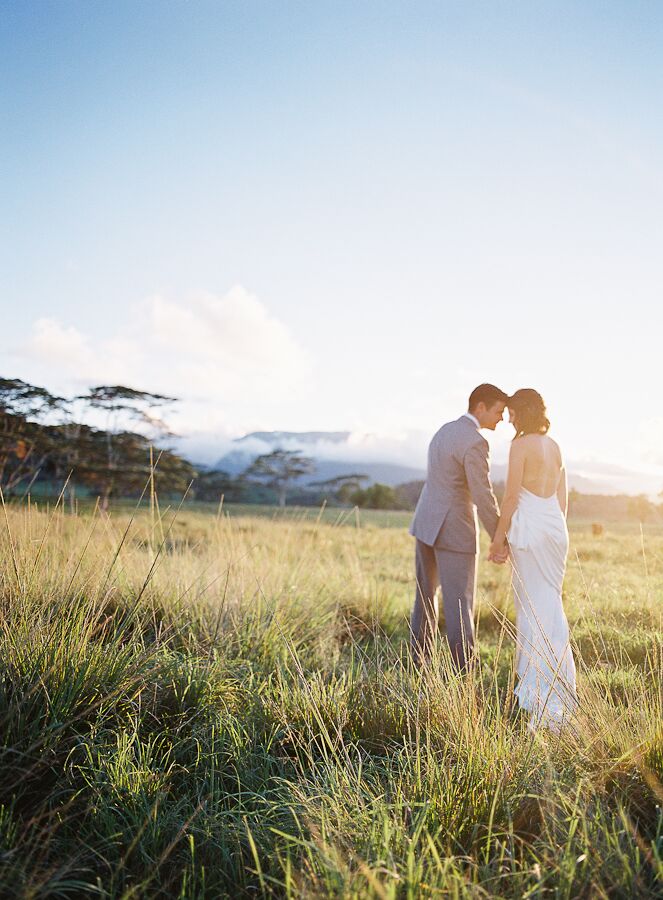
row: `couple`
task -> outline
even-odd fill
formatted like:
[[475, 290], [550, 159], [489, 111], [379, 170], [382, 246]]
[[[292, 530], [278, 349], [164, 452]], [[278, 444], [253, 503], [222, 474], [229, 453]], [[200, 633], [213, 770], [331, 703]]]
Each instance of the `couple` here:
[[[443, 425], [433, 438], [429, 447], [427, 476], [409, 532], [416, 538], [415, 562], [417, 586], [411, 622], [412, 655], [418, 666], [428, 660], [438, 624], [437, 586], [441, 587], [447, 636], [454, 665], [462, 671], [471, 663], [474, 652], [474, 608], [479, 541], [476, 511], [492, 540], [488, 558], [497, 564], [511, 559], [516, 616], [517, 672], [519, 679], [515, 692], [521, 708], [530, 713], [530, 728], [547, 727], [556, 731], [576, 706], [575, 667], [569, 641], [569, 630], [562, 604], [562, 587], [568, 550], [566, 474], [559, 446], [547, 433], [550, 426], [542, 396], [532, 389], [520, 389], [511, 397], [492, 384], [481, 384], [470, 394], [468, 411], [457, 420]], [[489, 446], [479, 429], [494, 430], [507, 407], [516, 435], [511, 445], [507, 478], [501, 514], [491, 484], [489, 472]]]

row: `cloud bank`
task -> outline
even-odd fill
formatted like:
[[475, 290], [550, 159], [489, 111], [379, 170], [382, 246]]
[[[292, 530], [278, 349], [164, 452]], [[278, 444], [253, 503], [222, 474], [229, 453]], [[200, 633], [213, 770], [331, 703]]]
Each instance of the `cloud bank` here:
[[77, 392], [92, 384], [119, 383], [142, 389], [173, 395], [183, 401], [174, 415], [174, 425], [180, 432], [202, 430], [236, 435], [249, 428], [278, 427], [280, 409], [286, 400], [288, 408], [298, 397], [303, 404], [311, 394], [312, 360], [283, 322], [274, 317], [258, 298], [239, 285], [222, 296], [202, 291], [179, 301], [156, 293], [135, 305], [113, 333], [102, 337], [82, 333], [76, 326], [53, 317], [36, 320], [27, 339], [9, 354], [21, 377], [60, 392]]

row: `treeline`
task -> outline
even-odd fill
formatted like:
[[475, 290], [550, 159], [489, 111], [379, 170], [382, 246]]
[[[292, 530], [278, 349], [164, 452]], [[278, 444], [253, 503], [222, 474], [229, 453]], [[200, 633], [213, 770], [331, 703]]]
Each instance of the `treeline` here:
[[317, 506], [324, 502], [334, 505], [379, 509], [410, 509], [410, 499], [404, 490], [379, 483], [363, 486], [370, 479], [366, 474], [354, 473], [320, 481], [310, 480], [303, 484], [301, 478], [315, 474], [315, 461], [297, 452], [278, 448], [271, 452], [257, 457], [245, 471], [235, 476], [221, 470], [209, 470], [200, 473], [195, 486], [195, 495], [199, 500], [218, 501], [220, 495], [230, 502], [251, 503], [277, 503], [282, 507], [289, 503], [302, 506]]
[[[221, 470], [197, 469], [166, 446], [172, 435], [163, 419], [163, 412], [177, 402], [175, 398], [118, 385], [94, 386], [82, 394], [66, 398], [18, 379], [0, 379], [0, 486], [5, 497], [26, 496], [30, 493], [59, 493], [66, 483], [70, 497], [83, 494], [99, 497], [103, 509], [113, 499], [138, 497], [149, 484], [161, 497], [186, 493], [190, 499], [218, 502], [222, 496], [227, 502], [312, 506], [326, 502], [333, 505], [379, 509], [414, 510], [424, 481], [414, 481], [394, 487], [378, 483], [370, 484], [368, 475], [355, 473], [321, 481], [312, 480], [316, 461], [299, 453], [279, 448], [257, 457], [242, 473], [233, 475]], [[655, 504], [645, 496], [588, 495], [571, 490], [568, 498], [571, 516], [598, 521], [634, 520], [643, 522], [663, 519], [663, 504]], [[498, 483], [495, 487], [500, 501], [504, 485]]]
[[117, 385], [98, 385], [81, 394], [65, 398], [19, 379], [0, 378], [0, 486], [5, 497], [59, 493], [65, 484], [70, 497], [86, 495], [99, 496], [102, 508], [107, 508], [111, 499], [139, 497], [148, 484], [161, 496], [186, 494], [191, 499], [218, 502], [223, 495], [228, 502], [265, 503], [316, 505], [322, 502], [356, 505], [369, 508], [408, 509], [408, 501], [398, 490], [382, 484], [364, 485], [369, 476], [358, 473], [324, 481], [301, 481], [315, 473], [315, 461], [297, 452], [279, 449], [257, 457], [245, 471], [235, 476], [221, 470], [196, 470], [192, 464], [165, 446], [172, 435], [163, 419], [163, 411], [177, 402], [176, 398]]
[[[575, 518], [593, 520], [600, 523], [629, 520], [639, 522], [657, 522], [663, 520], [663, 503], [654, 503], [645, 494], [635, 495], [602, 495], [584, 494], [572, 489], [569, 493], [569, 514]], [[663, 491], [659, 496], [663, 501]]]
[[[161, 409], [174, 402], [174, 398], [120, 386], [95, 386], [83, 394], [67, 398], [55, 395], [44, 388], [29, 384], [19, 379], [0, 379], [0, 482], [5, 496], [23, 496], [42, 486], [67, 484], [70, 491], [78, 487], [101, 498], [101, 506], [106, 508], [111, 498], [133, 496], [140, 493], [151, 478], [155, 489], [164, 494], [185, 492], [197, 473], [190, 463], [160, 444], [170, 435], [160, 415]], [[85, 419], [102, 422], [96, 427], [87, 423]]]

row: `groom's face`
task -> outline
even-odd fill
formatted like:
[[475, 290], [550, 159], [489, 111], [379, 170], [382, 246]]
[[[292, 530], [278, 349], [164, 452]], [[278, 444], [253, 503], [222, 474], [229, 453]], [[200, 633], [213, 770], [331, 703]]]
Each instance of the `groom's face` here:
[[479, 417], [482, 427], [493, 431], [501, 420], [502, 422], [505, 406], [504, 402], [499, 401], [489, 407], [485, 407], [483, 403], [479, 406], [484, 406], [485, 412], [483, 416]]

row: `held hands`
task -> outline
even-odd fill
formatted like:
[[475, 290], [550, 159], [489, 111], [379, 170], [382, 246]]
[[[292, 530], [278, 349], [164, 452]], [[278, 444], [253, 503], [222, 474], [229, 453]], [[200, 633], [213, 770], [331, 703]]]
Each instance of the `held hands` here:
[[503, 564], [507, 561], [509, 554], [508, 545], [505, 539], [499, 540], [493, 540], [490, 546], [488, 556], [488, 560], [498, 564]]

